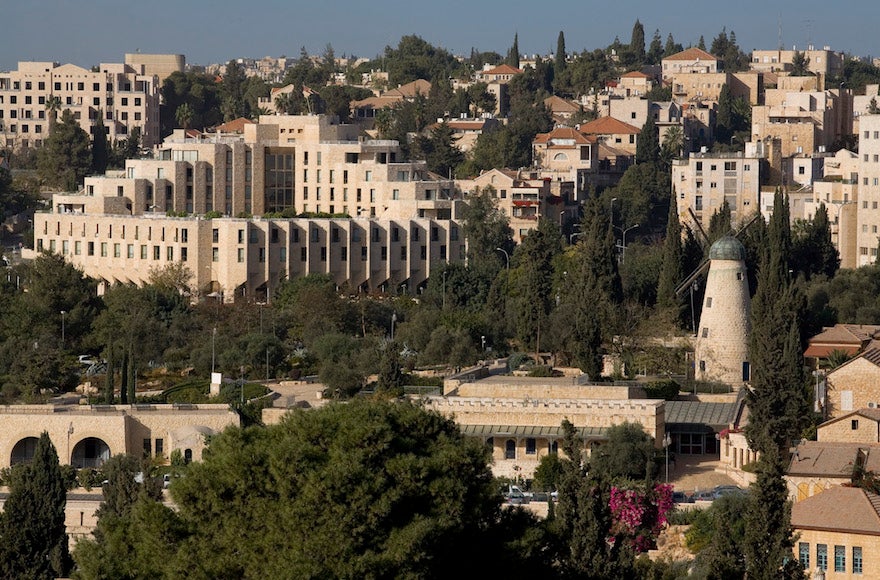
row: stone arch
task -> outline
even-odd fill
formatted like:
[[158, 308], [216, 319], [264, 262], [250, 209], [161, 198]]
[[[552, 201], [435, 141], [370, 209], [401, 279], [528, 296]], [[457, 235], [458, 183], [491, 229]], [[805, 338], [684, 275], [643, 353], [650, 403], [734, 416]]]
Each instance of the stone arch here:
[[10, 460], [10, 465], [14, 465], [31, 461], [33, 459], [36, 446], [39, 440], [37, 437], [25, 437], [18, 441], [12, 449]]
[[99, 438], [93, 437], [87, 437], [78, 442], [73, 449], [71, 459], [71, 465], [77, 469], [86, 468], [99, 468], [106, 461], [110, 458], [110, 449], [106, 442]]

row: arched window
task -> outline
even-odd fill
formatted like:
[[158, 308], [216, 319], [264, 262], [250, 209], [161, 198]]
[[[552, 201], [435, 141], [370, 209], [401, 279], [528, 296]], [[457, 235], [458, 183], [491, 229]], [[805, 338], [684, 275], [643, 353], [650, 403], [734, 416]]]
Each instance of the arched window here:
[[568, 156], [564, 153], [558, 152], [560, 153], [555, 154], [553, 158], [554, 161], [568, 161]]
[[71, 464], [76, 468], [97, 468], [110, 458], [110, 448], [102, 439], [89, 437], [78, 442], [74, 448], [72, 453]]
[[35, 437], [29, 437], [19, 440], [14, 447], [11, 455], [10, 464], [14, 465], [31, 461], [33, 459], [36, 445], [39, 440]]
[[192, 449], [185, 449], [184, 454], [184, 461], [187, 465], [188, 464], [192, 462], [193, 454]]
[[505, 459], [516, 459], [516, 442], [512, 439], [507, 439], [505, 446]]

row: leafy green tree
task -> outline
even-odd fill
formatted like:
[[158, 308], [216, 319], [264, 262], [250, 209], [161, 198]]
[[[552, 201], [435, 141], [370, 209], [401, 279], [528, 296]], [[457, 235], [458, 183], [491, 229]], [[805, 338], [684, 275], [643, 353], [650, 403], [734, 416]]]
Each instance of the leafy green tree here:
[[791, 261], [792, 269], [803, 274], [808, 281], [815, 275], [823, 275], [831, 279], [836, 273], [840, 264], [839, 255], [831, 240], [830, 224], [827, 211], [824, 204], [820, 204], [815, 214], [793, 238], [792, 242]]
[[429, 170], [444, 176], [451, 176], [453, 172], [464, 160], [464, 156], [461, 151], [456, 145], [456, 141], [453, 130], [448, 123], [438, 123], [431, 131], [430, 136], [420, 136], [416, 138], [414, 155], [425, 159]]
[[[675, 42], [673, 35], [670, 32], [667, 36], [666, 41], [664, 45], [663, 56], [664, 58], [672, 55], [682, 51], [684, 47], [680, 44]], [[703, 45], [703, 49], [705, 49], [705, 44], [701, 36], [701, 41]]]
[[189, 103], [182, 103], [177, 109], [175, 113], [175, 119], [180, 127], [187, 131], [193, 118], [193, 110]]
[[551, 453], [542, 457], [537, 468], [535, 470], [532, 485], [533, 489], [548, 491], [553, 491], [557, 490], [562, 476], [563, 462], [557, 453]]
[[110, 154], [106, 128], [103, 122], [103, 112], [98, 109], [96, 122], [94, 128], [94, 134], [92, 140], [91, 154], [92, 162], [92, 173], [100, 175], [104, 174], [108, 166]]
[[[742, 52], [737, 43], [735, 32], [731, 31], [729, 35], [724, 27], [721, 32], [714, 38], [709, 52], [720, 59], [722, 62], [723, 70], [727, 72], [737, 72], [748, 69], [749, 63], [749, 56]], [[705, 51], [705, 46], [700, 47]]]
[[192, 108], [192, 115], [190, 127], [198, 129], [215, 126], [222, 121], [220, 86], [213, 76], [191, 71], [186, 73], [175, 71], [164, 80], [161, 91], [162, 97], [162, 102], [160, 106], [160, 117], [161, 131], [163, 136], [171, 134], [175, 128], [179, 126], [176, 114], [179, 107], [186, 102]]
[[382, 60], [389, 75], [389, 83], [393, 86], [401, 85], [420, 79], [428, 80], [432, 83], [441, 79], [448, 79], [455, 76], [462, 66], [453, 55], [444, 49], [435, 47], [418, 36], [414, 35], [408, 35], [401, 38], [396, 48], [386, 46]]
[[809, 57], [803, 52], [799, 51], [795, 51], [792, 60], [792, 68], [789, 74], [796, 77], [807, 76], [812, 75], [809, 69], [810, 61]]
[[[451, 421], [410, 404], [357, 400], [344, 405], [330, 405], [317, 410], [292, 412], [280, 425], [261, 430], [228, 430], [213, 441], [210, 454], [203, 463], [190, 466], [187, 477], [180, 479], [171, 490], [182, 519], [190, 525], [193, 535], [181, 545], [178, 562], [197, 563], [197, 575], [208, 577], [374, 577], [379, 576], [440, 578], [455, 573], [462, 559], [472, 563], [473, 570], [482, 570], [481, 560], [497, 565], [503, 555], [521, 563], [520, 555], [487, 549], [494, 544], [486, 534], [497, 533], [501, 517], [484, 446], [465, 438]], [[446, 556], [452, 552], [459, 556], [452, 561]]]
[[399, 350], [402, 347], [396, 341], [390, 341], [382, 346], [380, 357], [380, 365], [377, 382], [377, 390], [393, 396], [398, 396], [403, 394], [404, 378]]
[[0, 521], [0, 574], [6, 578], [20, 578], [49, 579], [66, 576], [70, 568], [70, 561], [65, 523], [66, 488], [56, 451], [47, 433], [43, 431], [35, 448], [33, 460], [27, 464], [16, 467]]
[[79, 186], [92, 167], [91, 150], [89, 136], [80, 126], [69, 109], [65, 109], [59, 124], [56, 125], [55, 129], [44, 141], [43, 147], [38, 150], [38, 168], [41, 178], [47, 183], [54, 186], [63, 188], [67, 191], [75, 191]]
[[591, 469], [599, 471], [609, 478], [614, 479], [646, 480], [653, 481], [657, 475], [657, 453], [651, 437], [645, 433], [641, 425], [637, 423], [625, 423], [608, 427], [606, 434], [608, 441], [594, 449], [590, 457]]
[[713, 578], [740, 578], [745, 577], [744, 543], [745, 529], [745, 515], [750, 501], [745, 494], [727, 494], [713, 502], [709, 508], [699, 511], [695, 520], [686, 533], [686, 540], [688, 548], [697, 555], [695, 563], [698, 570]]
[[501, 248], [510, 253], [513, 247], [512, 234], [507, 216], [498, 209], [494, 188], [488, 187], [470, 196], [462, 217], [463, 221], [463, 233], [467, 242], [468, 261], [473, 264], [481, 263], [494, 265], [498, 270], [502, 265], [502, 256], [497, 248]]
[[245, 94], [248, 80], [243, 67], [234, 60], [230, 60], [226, 66], [226, 70], [222, 78], [219, 89], [222, 103], [221, 107], [225, 121], [230, 121], [242, 117], [250, 117], [250, 113], [249, 106], [245, 98]]

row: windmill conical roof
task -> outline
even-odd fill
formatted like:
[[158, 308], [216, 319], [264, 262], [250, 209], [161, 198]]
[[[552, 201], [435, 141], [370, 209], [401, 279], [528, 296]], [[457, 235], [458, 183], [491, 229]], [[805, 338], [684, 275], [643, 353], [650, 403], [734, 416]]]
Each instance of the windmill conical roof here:
[[709, 253], [710, 260], [732, 260], [736, 261], [745, 260], [745, 249], [741, 242], [732, 236], [724, 236], [712, 244]]

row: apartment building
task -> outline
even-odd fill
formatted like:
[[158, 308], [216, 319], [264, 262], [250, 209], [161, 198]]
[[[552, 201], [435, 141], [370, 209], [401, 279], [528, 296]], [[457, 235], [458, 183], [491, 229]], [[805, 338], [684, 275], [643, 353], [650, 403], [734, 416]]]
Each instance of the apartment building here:
[[765, 161], [759, 144], [748, 144], [745, 152], [733, 152], [717, 153], [699, 152], [691, 153], [686, 159], [674, 160], [672, 167], [672, 187], [677, 196], [679, 216], [682, 223], [693, 224], [689, 209], [693, 211], [703, 228], [707, 228], [712, 215], [727, 202], [731, 210], [733, 224], [741, 222], [759, 211], [761, 166]]
[[877, 259], [877, 251], [880, 244], [880, 177], [880, 115], [867, 114], [860, 116], [859, 154], [859, 169], [857, 177], [860, 181], [858, 191], [856, 232], [857, 242], [856, 266], [861, 266], [875, 263]]
[[687, 70], [671, 74], [671, 82], [673, 97], [676, 102], [681, 103], [697, 101], [709, 101], [717, 103], [722, 89], [726, 85], [734, 98], [742, 98], [754, 106], [761, 103], [764, 90], [764, 82], [763, 73], [749, 72], [736, 73], [720, 72], [695, 72]]
[[147, 54], [146, 53], [126, 53], [124, 57], [124, 62], [139, 74], [158, 77], [159, 87], [163, 83], [165, 79], [175, 72], [184, 72], [186, 69], [186, 59], [184, 55], [180, 54]]
[[717, 73], [719, 70], [718, 59], [709, 53], [699, 48], [692, 47], [685, 50], [662, 59], [661, 63], [663, 80], [670, 80], [674, 75], [682, 73]]
[[[243, 133], [190, 136], [179, 129], [157, 149], [154, 159], [128, 160], [124, 171], [88, 178], [81, 193], [54, 195], [51, 212], [35, 215], [35, 250], [59, 252], [91, 276], [110, 284], [117, 282], [145, 283], [151, 268], [183, 261], [193, 272], [196, 291], [221, 294], [227, 299], [269, 295], [284, 278], [319, 272], [331, 275], [338, 284], [369, 290], [394, 290], [402, 285], [413, 289], [427, 281], [433, 263], [464, 260], [464, 240], [452, 215], [460, 200], [453, 200], [453, 182], [427, 173], [423, 162], [404, 162], [397, 141], [363, 141], [354, 127], [339, 124], [334, 116], [262, 116], [259, 123], [243, 125]], [[281, 215], [295, 215], [295, 211], [334, 215], [337, 219], [284, 219]]]
[[579, 207], [576, 196], [574, 181], [564, 179], [562, 175], [548, 176], [546, 170], [530, 171], [502, 169], [492, 169], [473, 179], [457, 181], [458, 187], [467, 194], [473, 194], [489, 188], [501, 213], [508, 217], [514, 240], [518, 244], [531, 231], [537, 227], [539, 219], [548, 219], [561, 225], [578, 217]]
[[14, 149], [40, 146], [49, 133], [50, 102], [57, 97], [59, 105], [58, 115], [68, 108], [86, 133], [93, 135], [96, 121], [100, 114], [111, 142], [128, 138], [134, 128], [140, 127], [142, 146], [151, 147], [159, 143], [159, 108], [160, 86], [159, 77], [152, 74], [142, 74], [132, 66], [125, 64], [101, 64], [96, 72], [71, 64], [61, 65], [51, 62], [19, 62], [17, 70], [0, 74], [0, 143]]
[[[805, 50], [799, 51], [808, 59], [807, 68], [812, 73], [821, 75], [825, 78], [838, 74], [843, 69], [844, 54], [831, 50], [830, 46], [825, 46], [821, 49], [816, 49], [813, 45], [808, 45]], [[753, 50], [750, 65], [751, 70], [766, 72], [791, 72], [793, 59], [798, 49], [794, 46], [792, 50], [779, 49], [763, 50]]]
[[781, 139], [783, 157], [789, 157], [796, 154], [830, 150], [835, 142], [852, 133], [852, 121], [853, 117], [852, 96], [849, 91], [839, 89], [810, 91], [804, 90], [770, 89], [766, 91], [765, 98], [766, 105], [752, 107], [752, 140], [757, 141], [769, 137]]

